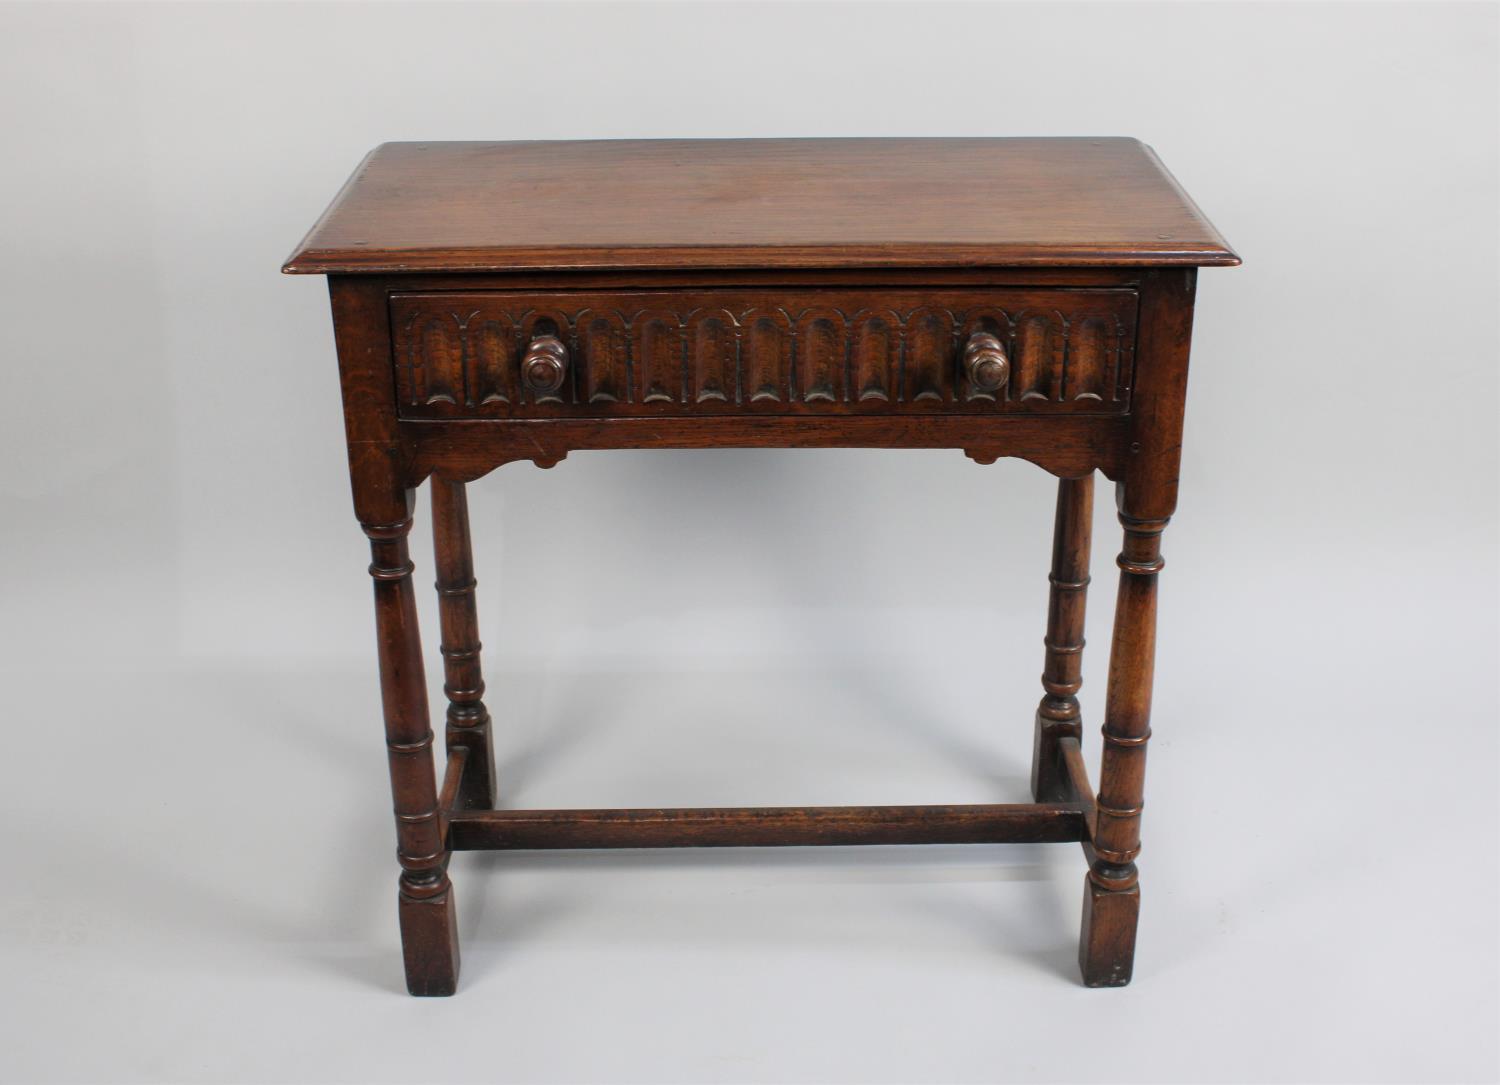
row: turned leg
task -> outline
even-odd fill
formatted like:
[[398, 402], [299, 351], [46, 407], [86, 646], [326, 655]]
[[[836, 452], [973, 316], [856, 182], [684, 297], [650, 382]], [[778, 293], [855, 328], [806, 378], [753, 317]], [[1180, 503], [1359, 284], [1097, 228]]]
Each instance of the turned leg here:
[[1080, 688], [1086, 600], [1089, 578], [1093, 476], [1060, 480], [1057, 496], [1044, 667], [1041, 681], [1045, 692], [1036, 714], [1031, 786], [1036, 802], [1064, 801], [1071, 793], [1067, 772], [1057, 740], [1064, 737], [1080, 738], [1081, 718], [1077, 694]]
[[371, 543], [380, 679], [401, 869], [398, 906], [408, 991], [414, 995], [450, 995], [455, 991], [459, 965], [456, 923], [437, 797], [425, 680], [407, 540], [411, 525], [409, 492], [405, 499], [406, 518], [394, 523], [361, 523]]
[[467, 752], [456, 805], [463, 809], [493, 809], [495, 801], [495, 768], [490, 732], [490, 717], [482, 699], [484, 690], [467, 500], [464, 484], [433, 478], [431, 482], [434, 543], [445, 677], [445, 693], [448, 700], [446, 746], [450, 752], [461, 747]]
[[1117, 604], [1109, 668], [1095, 832], [1087, 851], [1091, 865], [1085, 885], [1080, 957], [1083, 980], [1089, 987], [1122, 986], [1131, 980], [1139, 904], [1137, 871], [1146, 751], [1149, 737], [1155, 650], [1157, 591], [1161, 535], [1176, 507], [1196, 269], [1161, 268], [1146, 272], [1142, 278], [1135, 384], [1131, 392], [1131, 429], [1115, 499], [1124, 533]]
[[1154, 670], [1157, 578], [1162, 565], [1159, 542], [1168, 519], [1144, 519], [1130, 516], [1131, 503], [1123, 487], [1120, 492], [1120, 519], [1124, 529], [1124, 545], [1118, 561], [1121, 572], [1109, 672], [1103, 735], [1103, 756], [1097, 800], [1097, 826], [1086, 883], [1079, 963], [1087, 986], [1124, 986], [1131, 978], [1139, 904], [1139, 886], [1135, 860], [1140, 850], [1140, 822]]

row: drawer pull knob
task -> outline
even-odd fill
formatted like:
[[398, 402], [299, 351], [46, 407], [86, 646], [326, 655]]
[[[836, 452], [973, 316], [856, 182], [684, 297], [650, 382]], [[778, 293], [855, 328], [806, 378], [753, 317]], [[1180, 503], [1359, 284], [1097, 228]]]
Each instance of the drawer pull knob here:
[[539, 395], [552, 395], [560, 390], [564, 382], [568, 361], [568, 352], [566, 346], [555, 334], [539, 334], [532, 339], [521, 364], [522, 381], [531, 391]]
[[975, 389], [987, 392], [996, 392], [1006, 384], [1010, 374], [1010, 363], [1001, 342], [997, 336], [988, 332], [976, 332], [968, 338], [963, 357], [964, 370], [968, 380]]

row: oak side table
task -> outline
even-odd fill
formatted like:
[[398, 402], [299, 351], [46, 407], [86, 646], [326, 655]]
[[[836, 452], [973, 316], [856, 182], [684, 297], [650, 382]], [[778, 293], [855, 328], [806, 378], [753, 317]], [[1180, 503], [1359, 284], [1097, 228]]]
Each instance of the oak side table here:
[[[329, 276], [355, 513], [372, 547], [379, 672], [398, 840], [399, 912], [408, 989], [417, 996], [454, 993], [460, 962], [448, 862], [453, 850], [1031, 842], [1080, 842], [1088, 863], [1079, 960], [1086, 985], [1121, 986], [1131, 978], [1139, 899], [1136, 865], [1151, 698], [1161, 534], [1175, 508], [1196, 269], [1240, 262], [1147, 147], [1132, 139], [866, 139], [385, 144], [370, 153], [282, 270]], [[953, 448], [984, 464], [1020, 456], [1059, 478], [1041, 701], [1035, 716], [1031, 803], [939, 806], [529, 810], [497, 809], [490, 715], [484, 704], [465, 484], [510, 461], [551, 467], [573, 450], [709, 447]], [[1081, 661], [1094, 471], [1113, 481], [1124, 535], [1096, 797], [1080, 751]], [[408, 544], [416, 487], [429, 478], [447, 704], [444, 771], [436, 773]]]

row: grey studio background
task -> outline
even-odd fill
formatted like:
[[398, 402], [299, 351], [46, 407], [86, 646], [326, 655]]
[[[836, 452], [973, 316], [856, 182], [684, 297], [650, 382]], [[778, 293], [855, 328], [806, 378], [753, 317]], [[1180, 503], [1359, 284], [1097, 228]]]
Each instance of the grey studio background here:
[[[0, 6], [0, 192], [3, 697], [0, 1080], [29, 1081], [1194, 1081], [1492, 1081], [1497, 1074], [1497, 7], [1487, 4], [120, 5]], [[1073, 966], [1084, 865], [1075, 847], [460, 856], [453, 863], [466, 966], [457, 999], [415, 1002], [401, 993], [392, 835], [378, 712], [365, 544], [350, 510], [325, 286], [277, 268], [366, 150], [385, 139], [883, 135], [1137, 135], [1153, 145], [1246, 261], [1201, 275], [1181, 507], [1167, 535], [1137, 979], [1126, 991], [1082, 990]], [[482, 623], [506, 804], [539, 806], [1021, 801], [1041, 662], [1053, 480], [1019, 460], [980, 468], [957, 452], [578, 453], [550, 472], [513, 464], [472, 487]], [[1096, 754], [1119, 530], [1101, 485], [1083, 698], [1091, 763]], [[425, 510], [414, 535], [420, 583], [432, 570]]]

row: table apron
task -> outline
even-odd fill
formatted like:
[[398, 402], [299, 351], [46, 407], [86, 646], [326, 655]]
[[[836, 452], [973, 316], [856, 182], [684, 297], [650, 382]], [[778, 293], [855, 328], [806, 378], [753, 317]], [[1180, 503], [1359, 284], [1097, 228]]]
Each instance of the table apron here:
[[1060, 477], [1081, 477], [1097, 470], [1114, 481], [1123, 474], [1130, 438], [1130, 416], [1114, 417], [840, 417], [772, 416], [658, 419], [630, 418], [571, 420], [402, 421], [397, 428], [406, 453], [410, 486], [430, 476], [469, 482], [506, 463], [525, 459], [549, 468], [572, 451], [631, 449], [774, 448], [867, 448], [958, 449], [982, 464], [1009, 456], [1027, 460]]

